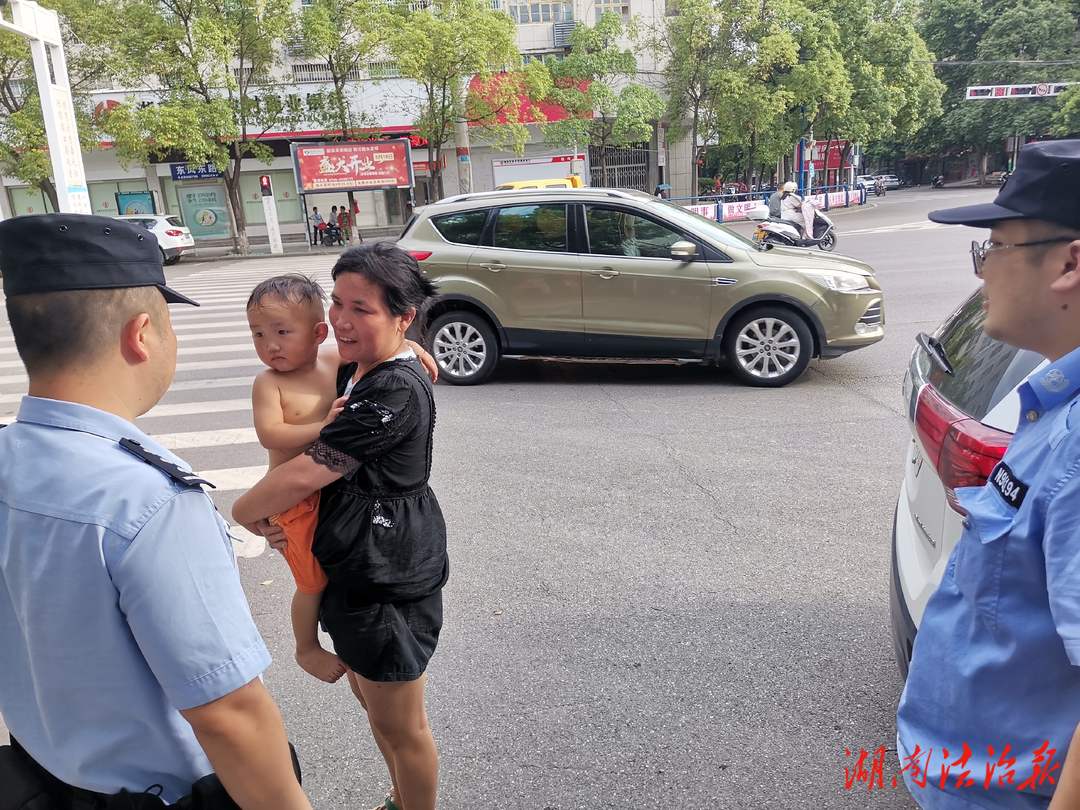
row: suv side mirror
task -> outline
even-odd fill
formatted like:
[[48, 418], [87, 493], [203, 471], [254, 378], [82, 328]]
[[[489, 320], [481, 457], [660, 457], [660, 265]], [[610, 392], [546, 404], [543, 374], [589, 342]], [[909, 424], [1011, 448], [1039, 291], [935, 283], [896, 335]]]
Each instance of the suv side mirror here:
[[670, 255], [672, 259], [687, 261], [692, 260], [696, 254], [697, 250], [697, 246], [693, 243], [688, 241], [683, 240], [673, 243], [670, 247]]

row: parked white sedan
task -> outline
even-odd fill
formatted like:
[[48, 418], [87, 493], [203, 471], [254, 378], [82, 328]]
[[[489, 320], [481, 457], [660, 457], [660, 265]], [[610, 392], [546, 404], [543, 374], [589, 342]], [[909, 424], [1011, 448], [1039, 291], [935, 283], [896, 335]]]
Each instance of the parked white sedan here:
[[178, 263], [184, 254], [194, 250], [194, 240], [190, 231], [181, 221], [178, 217], [169, 215], [124, 215], [117, 218], [143, 227], [151, 231], [157, 238], [164, 265], [172, 265]]

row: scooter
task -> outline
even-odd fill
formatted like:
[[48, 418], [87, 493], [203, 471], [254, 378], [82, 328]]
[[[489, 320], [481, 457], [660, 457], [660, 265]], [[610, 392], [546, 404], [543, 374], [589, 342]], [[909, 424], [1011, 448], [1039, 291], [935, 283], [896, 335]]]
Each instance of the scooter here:
[[886, 193], [886, 186], [884, 180], [880, 179], [876, 179], [874, 186], [874, 192], [876, 196], [884, 196]]
[[944, 187], [945, 183], [945, 179], [943, 175], [938, 174], [932, 176], [931, 183], [931, 187], [936, 188], [940, 188]]
[[789, 247], [811, 247], [815, 246], [824, 251], [831, 251], [835, 249], [837, 242], [834, 223], [822, 210], [814, 209], [814, 239], [803, 239], [801, 228], [794, 222], [768, 217], [768, 208], [753, 208], [747, 213], [747, 217], [759, 221], [753, 238], [759, 245], [768, 244]]

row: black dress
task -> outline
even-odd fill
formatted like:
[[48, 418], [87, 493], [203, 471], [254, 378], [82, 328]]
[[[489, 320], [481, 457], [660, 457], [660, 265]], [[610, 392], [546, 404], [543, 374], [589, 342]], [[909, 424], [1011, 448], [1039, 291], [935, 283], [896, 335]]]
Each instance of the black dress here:
[[[435, 410], [431, 384], [417, 359], [395, 359], [377, 366], [357, 382], [342, 413], [324, 429], [307, 455], [344, 477], [323, 488], [312, 550], [330, 580], [323, 595], [321, 615], [339, 656], [355, 672], [373, 681], [407, 681], [421, 677], [434, 650], [442, 624], [441, 590], [448, 576], [445, 523], [437, 500], [429, 485]], [[338, 392], [342, 395], [357, 366], [353, 363], [339, 370]]]

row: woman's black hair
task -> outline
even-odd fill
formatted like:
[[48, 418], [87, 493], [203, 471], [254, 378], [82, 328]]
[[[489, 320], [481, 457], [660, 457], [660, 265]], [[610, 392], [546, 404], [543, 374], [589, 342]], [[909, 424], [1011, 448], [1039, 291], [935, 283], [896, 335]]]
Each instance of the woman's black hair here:
[[427, 300], [436, 293], [437, 287], [421, 273], [417, 261], [412, 255], [389, 242], [374, 242], [349, 249], [342, 253], [332, 269], [332, 278], [336, 281], [342, 273], [357, 273], [363, 275], [367, 280], [381, 287], [385, 304], [394, 317], [405, 316], [410, 308], [415, 309], [417, 321], [423, 326], [422, 317]]

